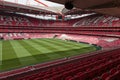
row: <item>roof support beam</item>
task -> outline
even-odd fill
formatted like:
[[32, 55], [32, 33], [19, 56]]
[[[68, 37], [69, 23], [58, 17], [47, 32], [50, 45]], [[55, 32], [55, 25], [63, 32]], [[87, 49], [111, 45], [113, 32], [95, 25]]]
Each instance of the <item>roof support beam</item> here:
[[35, 1], [47, 7], [49, 6], [43, 3], [38, 0], [33, 0]]

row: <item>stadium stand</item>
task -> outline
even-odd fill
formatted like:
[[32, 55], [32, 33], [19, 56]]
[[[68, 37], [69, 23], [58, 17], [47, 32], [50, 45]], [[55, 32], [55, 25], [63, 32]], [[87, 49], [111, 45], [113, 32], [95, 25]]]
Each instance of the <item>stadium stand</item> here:
[[100, 46], [104, 48], [111, 48], [119, 45], [120, 41], [119, 38], [109, 37], [95, 36], [79, 35], [66, 34], [62, 34], [57, 38], [62, 39], [64, 39], [62, 38], [69, 40], [74, 40], [78, 42], [85, 42], [91, 44], [95, 44]]
[[99, 26], [97, 27], [104, 26], [102, 27], [106, 26], [105, 27], [109, 26], [107, 27], [115, 26], [116, 27], [120, 25], [117, 25], [119, 21], [119, 18], [111, 16], [101, 15], [95, 14], [97, 15], [86, 16], [88, 17], [82, 18], [80, 19], [82, 20], [78, 20], [74, 25], [74, 27], [85, 26], [93, 26], [94, 27]]
[[19, 13], [19, 15], [11, 13], [9, 13], [1, 12], [0, 15], [0, 25], [4, 25], [8, 26], [6, 25], [11, 26], [9, 25], [14, 26], [19, 26], [17, 27], [22, 26], [24, 27], [25, 26], [36, 26], [37, 25], [38, 27], [39, 23], [39, 20], [33, 19], [35, 18], [30, 18], [26, 16], [20, 15]]
[[[119, 18], [108, 16], [98, 15], [94, 15], [82, 18], [82, 19], [80, 18], [79, 25], [78, 26], [78, 22], [77, 22], [79, 19], [66, 21], [65, 22], [53, 21], [49, 21], [41, 20], [30, 17], [28, 17], [21, 15], [10, 13], [5, 13], [5, 12], [0, 14], [0, 26], [1, 38], [5, 39], [3, 40], [14, 39], [23, 39], [40, 38], [45, 38], [52, 37], [56, 34], [61, 34], [62, 36], [63, 32], [65, 34], [71, 34], [73, 35], [71, 36], [76, 38], [72, 38], [72, 39], [83, 42], [83, 41], [91, 44], [95, 44], [99, 45], [103, 47], [113, 47], [118, 44], [119, 44], [119, 27], [116, 26], [116, 27], [113, 25], [118, 25], [119, 23]], [[114, 37], [110, 39], [117, 37], [118, 40], [112, 41], [111, 42], [107, 40], [101, 40], [102, 37], [103, 39], [103, 36], [107, 38], [108, 37]], [[100, 25], [110, 21], [112, 21], [112, 27], [107, 27], [111, 25]], [[90, 20], [92, 23], [85, 25], [81, 25], [85, 22], [89, 22]], [[80, 38], [78, 39], [77, 36], [77, 35], [83, 35], [78, 37]], [[90, 40], [88, 40], [88, 36], [85, 35], [89, 35]], [[92, 22], [98, 23], [96, 24], [98, 25], [94, 25], [94, 23]], [[96, 37], [96, 39], [95, 39], [91, 37]], [[10, 23], [7, 23], [7, 19], [8, 21]], [[79, 40], [80, 39], [82, 39], [84, 40]], [[13, 16], [8, 16], [11, 15]], [[42, 35], [45, 34], [47, 35]], [[88, 19], [89, 21], [87, 21]], [[48, 36], [47, 34], [48, 32]], [[98, 37], [99, 39], [97, 39]], [[19, 23], [21, 24], [18, 24]], [[118, 24], [115, 24], [116, 23]], [[32, 33], [34, 34], [31, 34]], [[89, 41], [86, 41], [87, 40]]]
[[4, 40], [17, 40], [24, 39], [28, 39], [41, 38], [53, 38], [55, 34], [50, 33], [52, 34], [40, 33], [42, 34], [38, 33], [1, 33], [1, 35], [5, 35], [0, 37], [3, 37]]
[[[100, 14], [96, 14], [76, 19], [72, 19], [64, 21], [54, 20], [45, 20], [31, 17], [20, 14], [7, 12], [2, 11], [4, 12], [0, 12], [0, 40], [17, 40], [26, 39], [47, 38], [55, 38], [68, 41], [74, 41], [78, 43], [86, 43], [86, 44], [98, 46], [102, 48], [101, 50], [94, 52], [87, 53], [87, 54], [69, 57], [67, 57], [60, 59], [44, 63], [33, 65], [28, 66], [13, 70], [0, 73], [0, 80], [120, 80], [120, 53], [119, 55], [120, 49], [120, 18], [117, 17]], [[27, 10], [30, 11], [32, 10]]]

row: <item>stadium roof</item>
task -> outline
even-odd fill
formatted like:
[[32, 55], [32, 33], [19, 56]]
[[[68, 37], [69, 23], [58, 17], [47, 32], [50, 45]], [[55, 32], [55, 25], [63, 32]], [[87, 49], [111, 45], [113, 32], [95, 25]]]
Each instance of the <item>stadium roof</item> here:
[[43, 0], [1, 0], [4, 2], [0, 2], [1, 7], [0, 10], [15, 12], [27, 13], [38, 14], [53, 14], [68, 15], [75, 15], [80, 14], [91, 13], [91, 11], [82, 11], [84, 10], [74, 8], [73, 10], [66, 10], [64, 7], [64, 5], [57, 4], [49, 1]]
[[120, 17], [120, 0], [47, 0], [50, 1], [62, 4], [64, 5], [66, 2], [70, 2], [77, 8], [84, 10], [88, 10], [93, 11], [99, 13], [111, 15]]
[[26, 9], [39, 11], [47, 13], [48, 12], [49, 13], [50, 11], [51, 15], [53, 13], [61, 14], [61, 12], [64, 7], [63, 5], [58, 4], [51, 2], [43, 0], [2, 0], [2, 2], [0, 2], [0, 5], [8, 6], [12, 7], [16, 8], [14, 7]]
[[[78, 15], [91, 13], [95, 13], [106, 14], [120, 17], [120, 10], [119, 6], [120, 4], [120, 0], [101, 0], [103, 1], [99, 0], [0, 0], [5, 2], [0, 2], [0, 10], [3, 10], [17, 12], [27, 13], [34, 14], [50, 14], [55, 15], [59, 14], [64, 15], [74, 15], [78, 14]], [[65, 3], [67, 2], [70, 1], [75, 7], [74, 9], [70, 10], [66, 10], [64, 7]], [[55, 4], [58, 3], [60, 4]]]

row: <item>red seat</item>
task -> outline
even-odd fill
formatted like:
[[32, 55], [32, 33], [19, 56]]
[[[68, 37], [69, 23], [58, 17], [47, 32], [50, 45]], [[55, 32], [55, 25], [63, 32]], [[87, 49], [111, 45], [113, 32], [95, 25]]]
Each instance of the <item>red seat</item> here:
[[119, 66], [118, 64], [117, 69], [120, 70], [120, 65]]
[[103, 73], [101, 77], [102, 80], [105, 80], [108, 76], [109, 78], [109, 73], [107, 72], [105, 73]]
[[118, 69], [114, 68], [110, 70], [110, 74], [114, 74], [114, 73], [118, 71], [116, 70]]
[[100, 78], [98, 77], [94, 78], [91, 80], [100, 80]]
[[66, 80], [70, 80], [74, 77], [71, 76], [69, 76], [64, 79]]

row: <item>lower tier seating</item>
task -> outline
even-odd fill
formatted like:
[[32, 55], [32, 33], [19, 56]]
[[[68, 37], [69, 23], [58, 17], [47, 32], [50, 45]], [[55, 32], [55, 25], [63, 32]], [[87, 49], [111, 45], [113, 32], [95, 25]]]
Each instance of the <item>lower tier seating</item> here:
[[2, 33], [1, 32], [0, 37], [3, 37], [4, 40], [8, 40], [12, 39], [10, 40], [14, 39], [12, 40], [19, 39], [26, 39], [39, 38], [53, 38], [55, 34], [50, 33], [52, 34], [42, 33]]
[[66, 34], [62, 34], [58, 36], [57, 37], [57, 38], [62, 39], [66, 40], [64, 39], [70, 40], [74, 40], [78, 42], [83, 42], [91, 44], [95, 44], [102, 47], [103, 48], [112, 48], [118, 46], [119, 46], [120, 42], [120, 39], [118, 38], [113, 37], [109, 37], [95, 36], [82, 35], [78, 35]]

